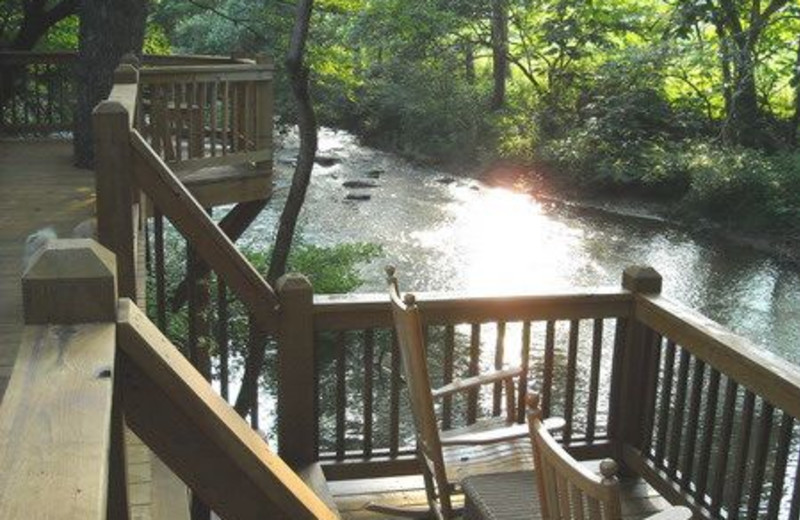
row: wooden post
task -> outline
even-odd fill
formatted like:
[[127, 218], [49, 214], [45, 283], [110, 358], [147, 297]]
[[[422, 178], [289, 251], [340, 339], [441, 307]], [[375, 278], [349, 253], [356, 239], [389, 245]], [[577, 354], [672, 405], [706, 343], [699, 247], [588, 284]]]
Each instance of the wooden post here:
[[317, 457], [317, 414], [313, 320], [313, 289], [308, 279], [301, 275], [290, 273], [280, 278], [277, 283], [278, 296], [281, 303], [281, 315], [278, 339], [277, 373], [278, 381], [278, 433], [279, 455], [290, 465], [295, 467], [315, 461]]
[[[98, 238], [99, 242], [117, 255], [120, 295], [136, 300], [136, 239], [135, 228], [138, 224], [133, 219], [132, 157], [130, 139], [131, 115], [122, 103], [115, 101], [102, 101], [93, 112], [95, 160], [96, 208], [98, 224]], [[130, 66], [122, 66], [115, 73], [115, 80], [120, 84], [136, 83], [138, 79], [138, 72]]]
[[68, 324], [98, 322], [114, 322], [116, 318], [116, 272], [114, 255], [91, 239], [63, 239], [49, 241], [31, 260], [31, 265], [23, 275], [22, 281], [24, 320], [25, 324]]
[[103, 518], [128, 519], [128, 512], [122, 416], [114, 366], [116, 354], [115, 331], [117, 300], [115, 257], [111, 252], [90, 239], [51, 240], [34, 257], [22, 280], [25, 329], [24, 338], [0, 414], [0, 467], [17, 469], [0, 474], [0, 518], [33, 518], [51, 516], [56, 509], [60, 518]]
[[[255, 139], [255, 149], [258, 151], [271, 149], [273, 145], [273, 129], [274, 103], [273, 82], [271, 78], [270, 80], [260, 80], [256, 82], [256, 92]], [[257, 171], [267, 176], [272, 176], [272, 160], [259, 161], [255, 164]], [[266, 67], [271, 67], [273, 63], [271, 57], [264, 55], [258, 55], [256, 58], [256, 64]], [[271, 187], [267, 197], [271, 196]]]
[[[619, 328], [616, 334], [621, 334], [618, 340], [612, 375], [611, 434], [617, 449], [618, 460], [621, 460], [621, 448], [625, 444], [639, 448], [645, 440], [643, 437], [648, 427], [644, 424], [647, 388], [653, 384], [647, 378], [658, 374], [648, 366], [653, 360], [651, 338], [646, 328], [635, 319], [635, 302], [634, 309], [624, 328]], [[633, 266], [625, 269], [622, 281], [623, 288], [635, 294], [660, 294], [662, 285], [661, 275], [650, 266]]]

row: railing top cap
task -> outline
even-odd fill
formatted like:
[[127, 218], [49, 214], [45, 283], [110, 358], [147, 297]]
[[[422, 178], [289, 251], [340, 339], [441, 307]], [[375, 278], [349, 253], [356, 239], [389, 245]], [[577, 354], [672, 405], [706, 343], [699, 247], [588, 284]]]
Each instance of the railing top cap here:
[[114, 277], [116, 272], [115, 257], [110, 251], [93, 240], [89, 239], [60, 239], [48, 241], [31, 259], [30, 264], [23, 275], [23, 280], [88, 279]]
[[622, 286], [629, 291], [646, 294], [660, 294], [662, 287], [662, 277], [655, 269], [649, 266], [629, 266], [624, 270], [623, 275]]

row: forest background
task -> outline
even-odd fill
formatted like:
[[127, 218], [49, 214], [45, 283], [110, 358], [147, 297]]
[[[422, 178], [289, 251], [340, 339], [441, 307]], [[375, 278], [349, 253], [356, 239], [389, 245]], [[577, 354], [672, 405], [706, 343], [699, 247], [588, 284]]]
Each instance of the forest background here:
[[[588, 195], [631, 195], [661, 202], [683, 220], [707, 218], [726, 228], [798, 240], [800, 233], [800, 155], [797, 138], [800, 121], [800, 0], [319, 0], [314, 6], [308, 52], [315, 104], [321, 124], [353, 131], [367, 144], [397, 152], [411, 159], [463, 170], [488, 170], [500, 164], [513, 174], [511, 180], [527, 179], [538, 191]], [[280, 0], [150, 0], [144, 52], [156, 53], [249, 54], [266, 52], [278, 58], [285, 55], [294, 18], [294, 3]], [[36, 43], [37, 50], [77, 47], [79, 22], [74, 14], [61, 20]], [[10, 0], [0, 7], [0, 47], [11, 45], [19, 19], [19, 1]], [[282, 61], [276, 58], [279, 117], [288, 124], [295, 119]]]

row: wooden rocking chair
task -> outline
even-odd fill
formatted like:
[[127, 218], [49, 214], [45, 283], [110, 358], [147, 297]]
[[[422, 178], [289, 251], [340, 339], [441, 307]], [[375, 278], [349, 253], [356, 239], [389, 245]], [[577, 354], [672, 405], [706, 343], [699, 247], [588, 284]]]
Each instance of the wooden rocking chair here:
[[[415, 298], [411, 293], [400, 299], [394, 268], [388, 266], [387, 271], [393, 318], [416, 430], [417, 454], [421, 464], [430, 511], [416, 512], [374, 507], [373, 510], [418, 517], [432, 513], [439, 519], [451, 518], [456, 515], [451, 498], [463, 478], [472, 474], [532, 469], [532, 460], [527, 427], [515, 421], [514, 379], [522, 373], [522, 368], [511, 368], [454, 381], [438, 389], [431, 389], [425, 353], [426, 349], [420, 314]], [[505, 384], [507, 416], [478, 422], [465, 428], [440, 432], [434, 409], [434, 399], [497, 382]], [[562, 418], [552, 422], [548, 419], [548, 428], [564, 427]]]
[[[622, 518], [619, 482], [616, 476], [618, 466], [612, 459], [605, 459], [600, 464], [601, 476], [596, 475], [580, 464], [561, 446], [556, 442], [541, 419], [538, 396], [533, 394], [528, 397], [529, 410], [527, 415], [536, 466], [535, 476], [542, 518], [546, 520], [565, 520], [576, 519], [599, 520], [618, 520]], [[687, 507], [675, 506], [648, 517], [648, 520], [687, 520], [692, 518], [692, 513]]]

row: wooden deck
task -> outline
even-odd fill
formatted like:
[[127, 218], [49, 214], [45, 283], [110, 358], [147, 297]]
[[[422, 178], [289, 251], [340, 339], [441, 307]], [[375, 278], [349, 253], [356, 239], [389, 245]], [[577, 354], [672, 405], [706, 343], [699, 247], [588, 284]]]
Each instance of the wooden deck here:
[[68, 141], [43, 141], [0, 141], [0, 361], [0, 397], [4, 393], [17, 352], [22, 326], [22, 311], [20, 279], [22, 272], [22, 257], [26, 237], [37, 230], [49, 226], [53, 227], [60, 236], [69, 236], [74, 226], [92, 215], [94, 200], [94, 183], [91, 171], [72, 168], [72, 147]]
[[[21, 292], [22, 258], [25, 240], [28, 235], [45, 227], [52, 227], [60, 237], [70, 237], [75, 225], [92, 216], [94, 211], [94, 173], [72, 167], [72, 144], [68, 141], [44, 140], [0, 140], [0, 241], [0, 406], [16, 357], [23, 327]], [[132, 520], [166, 519], [188, 519], [188, 502], [185, 488], [157, 458], [131, 433], [128, 439], [129, 486]]]

